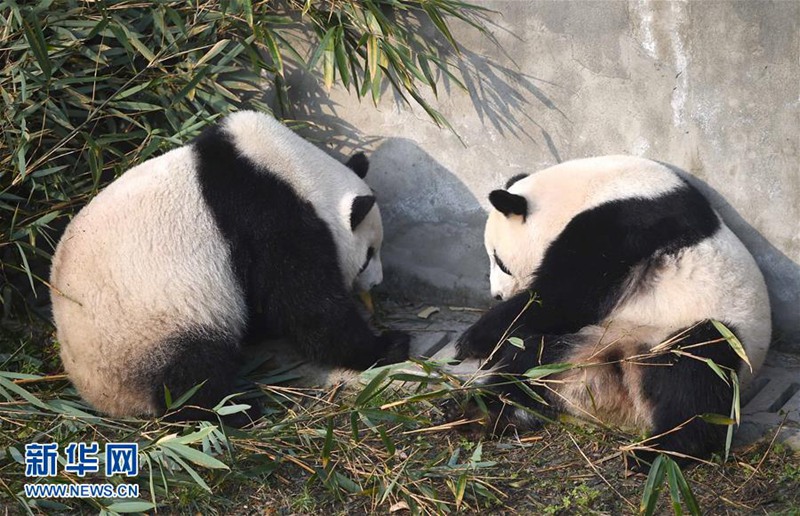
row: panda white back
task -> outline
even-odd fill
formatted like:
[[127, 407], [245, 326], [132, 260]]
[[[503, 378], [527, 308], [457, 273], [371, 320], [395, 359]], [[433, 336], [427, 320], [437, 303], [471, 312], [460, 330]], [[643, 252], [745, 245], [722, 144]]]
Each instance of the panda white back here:
[[[281, 335], [293, 341], [308, 359], [361, 370], [376, 362], [406, 359], [408, 336], [392, 332], [376, 338], [356, 311], [350, 291], [354, 285], [370, 287], [381, 279], [379, 254], [382, 235], [380, 216], [371, 191], [357, 174], [292, 133], [270, 117], [255, 113], [239, 113], [206, 130], [195, 142], [134, 167], [102, 191], [74, 218], [57, 246], [51, 273], [53, 312], [66, 371], [84, 398], [99, 410], [112, 415], [152, 415], [164, 412], [164, 385], [176, 396], [205, 381], [191, 402], [207, 409], [233, 390], [242, 344]], [[351, 166], [363, 176], [368, 165], [362, 154]], [[209, 417], [187, 409], [179, 418]]]
[[[557, 409], [665, 436], [655, 441], [665, 450], [703, 457], [720, 444], [720, 430], [695, 418], [705, 412], [729, 413], [732, 396], [730, 388], [706, 363], [707, 359], [737, 372], [744, 386], [751, 377], [750, 369], [724, 340], [712, 321], [720, 321], [730, 327], [741, 341], [755, 373], [762, 364], [771, 338], [770, 311], [765, 282], [753, 258], [697, 190], [664, 165], [639, 158], [612, 156], [567, 162], [527, 176], [512, 177], [505, 189], [492, 191], [484, 244], [490, 259], [492, 295], [503, 300], [463, 334], [458, 343], [460, 358], [490, 358], [484, 366], [516, 376], [543, 363], [570, 363], [582, 366], [552, 377], [557, 383], [541, 394]], [[508, 399], [531, 406], [531, 398], [513, 386], [497, 387]], [[524, 411], [511, 410], [506, 422], [531, 424], [533, 420]], [[525, 350], [509, 345], [502, 339], [513, 336], [522, 339]]]

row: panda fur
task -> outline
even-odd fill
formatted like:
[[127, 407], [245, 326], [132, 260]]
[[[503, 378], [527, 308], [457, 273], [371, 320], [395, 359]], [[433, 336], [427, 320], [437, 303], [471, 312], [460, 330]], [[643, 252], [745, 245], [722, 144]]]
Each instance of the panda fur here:
[[[365, 156], [356, 154], [347, 168], [266, 114], [247, 111], [230, 115], [219, 124], [204, 131], [194, 142], [134, 167], [103, 190], [72, 220], [56, 248], [51, 273], [53, 312], [65, 370], [83, 398], [100, 411], [113, 416], [159, 415], [165, 411], [165, 385], [174, 398], [205, 381], [189, 403], [210, 408], [232, 391], [243, 345], [270, 336], [285, 336], [308, 358], [321, 363], [358, 369], [407, 358], [408, 335], [392, 331], [376, 338], [358, 313], [350, 289], [366, 290], [383, 280], [380, 255], [383, 232], [380, 214], [372, 191], [362, 179], [369, 165]], [[186, 409], [180, 418], [206, 417], [202, 412]]]
[[[508, 425], [530, 429], [540, 423], [523, 405], [542, 415], [554, 410], [644, 432], [654, 437], [646, 443], [651, 449], [636, 454], [649, 463], [657, 450], [703, 459], [722, 446], [727, 427], [707, 423], [696, 416], [707, 413], [730, 414], [733, 390], [706, 364], [705, 359], [737, 372], [743, 387], [762, 366], [771, 338], [770, 307], [763, 276], [750, 254], [700, 193], [666, 165], [636, 157], [612, 156], [569, 161], [528, 176], [514, 176], [504, 189], [490, 192], [491, 208], [485, 231], [485, 244], [490, 260], [491, 294], [501, 301], [458, 338], [458, 358], [487, 359], [482, 367], [490, 372], [480, 382], [490, 387], [517, 408], [492, 400], [489, 423], [495, 432]], [[530, 385], [548, 404], [537, 403], [517, 385], [502, 376], [521, 375], [537, 365], [563, 362], [582, 366], [546, 378], [546, 387]], [[714, 328], [711, 319], [724, 323], [742, 342], [753, 372]], [[507, 340], [510, 336], [523, 339], [524, 351]], [[693, 357], [673, 353], [679, 348]]]

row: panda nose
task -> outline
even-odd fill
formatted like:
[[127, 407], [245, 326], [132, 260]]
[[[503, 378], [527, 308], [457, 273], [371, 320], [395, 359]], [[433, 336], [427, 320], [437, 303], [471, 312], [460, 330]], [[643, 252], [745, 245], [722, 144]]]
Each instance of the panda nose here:
[[494, 299], [500, 301], [498, 300], [502, 300], [502, 295], [498, 294], [494, 296]]

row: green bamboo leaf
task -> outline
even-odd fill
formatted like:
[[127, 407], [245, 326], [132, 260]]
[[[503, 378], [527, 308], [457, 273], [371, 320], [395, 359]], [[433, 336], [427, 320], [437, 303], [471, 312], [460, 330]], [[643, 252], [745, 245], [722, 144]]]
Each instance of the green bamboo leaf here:
[[129, 500], [122, 502], [117, 502], [106, 507], [106, 510], [118, 513], [138, 513], [148, 511], [154, 509], [157, 507], [153, 503], [140, 500]]
[[254, 24], [254, 13], [253, 9], [252, 0], [238, 0], [238, 2], [241, 6], [242, 10], [243, 10], [245, 19], [249, 27], [252, 29]]
[[160, 444], [168, 442], [186, 445], [187, 444], [193, 444], [201, 441], [215, 430], [216, 426], [209, 426], [184, 436], [176, 436], [173, 434], [166, 436], [156, 441], [156, 444]]
[[680, 489], [677, 478], [677, 474], [680, 472], [676, 463], [671, 459], [666, 462], [667, 483], [669, 488], [670, 497], [674, 514], [678, 516], [682, 515], [681, 499], [680, 494]]
[[426, 13], [431, 21], [437, 29], [447, 40], [451, 45], [458, 55], [460, 52], [460, 48], [446, 23], [440, 14], [431, 4], [425, 3], [423, 5], [423, 9]]
[[375, 105], [377, 106], [380, 100], [381, 93], [382, 79], [382, 69], [378, 66], [376, 74], [372, 77], [371, 90], [372, 98]]
[[363, 491], [362, 487], [360, 486], [349, 477], [338, 472], [339, 471], [334, 471], [333, 474], [336, 479], [337, 485], [345, 491], [352, 494], [357, 494]]
[[48, 53], [47, 43], [45, 38], [37, 16], [24, 19], [23, 24], [24, 33], [30, 49], [34, 56], [44, 76], [45, 80], [51, 79], [52, 67]]
[[679, 466], [673, 460], [673, 466], [674, 474], [684, 502], [690, 513], [694, 516], [698, 516], [702, 514], [698, 503], [694, 495]]
[[390, 369], [383, 369], [365, 386], [356, 398], [354, 402], [355, 406], [359, 407], [364, 405], [371, 399], [381, 392], [383, 384], [390, 372]]
[[733, 389], [732, 411], [736, 424], [739, 424], [741, 420], [741, 410], [740, 389], [740, 385], [737, 373], [734, 371], [730, 371], [731, 382]]
[[445, 378], [410, 373], [400, 372], [400, 373], [391, 374], [391, 378], [398, 381], [410, 382], [414, 382], [428, 384], [435, 384], [447, 382]]
[[523, 340], [521, 338], [517, 337], [509, 337], [507, 340], [508, 343], [514, 346], [523, 350], [525, 349], [525, 345]]
[[347, 88], [349, 88], [350, 80], [350, 76], [346, 46], [343, 35], [344, 31], [340, 26], [336, 36], [335, 51], [335, 57], [338, 71], [343, 84]]
[[734, 351], [748, 366], [751, 372], [754, 371], [745, 350], [740, 340], [721, 322], [716, 320], [711, 320], [712, 323], [719, 333], [723, 336]]
[[22, 262], [22, 268], [26, 274], [32, 291], [35, 295], [36, 292], [34, 284], [33, 275], [27, 259], [27, 256], [23, 248], [19, 242], [14, 242], [19, 252]]
[[467, 473], [462, 473], [458, 478], [456, 483], [455, 496], [455, 500], [456, 510], [459, 511], [466, 491], [467, 483]]
[[702, 420], [712, 424], [719, 425], [726, 425], [724, 426], [733, 425], [736, 423], [735, 419], [730, 418], [719, 414], [711, 413], [700, 414], [699, 416]]
[[[174, 461], [181, 466], [181, 468], [189, 474], [196, 483], [198, 485], [207, 492], [212, 493], [211, 489], [198, 473], [175, 452], [169, 449], [164, 449], [164, 453]], [[164, 480], [165, 487], [167, 484], [166, 480]]]
[[729, 385], [728, 379], [725, 374], [721, 369], [710, 357], [704, 360], [708, 366], [728, 385]]
[[[16, 394], [33, 405], [48, 411], [51, 408], [28, 391], [4, 377], [0, 376], [0, 386]], [[15, 401], [12, 399], [8, 399], [8, 401]]]
[[328, 47], [328, 43], [335, 35], [336, 31], [336, 27], [332, 27], [325, 32], [311, 58], [307, 61], [307, 66], [309, 70], [313, 70], [323, 53]]
[[370, 77], [373, 83], [376, 81], [376, 77], [378, 74], [378, 65], [380, 58], [380, 48], [378, 44], [378, 38], [373, 35], [367, 37], [367, 68]]
[[531, 379], [537, 379], [545, 377], [549, 375], [559, 373], [573, 368], [575, 366], [570, 363], [554, 363], [552, 364], [544, 364], [530, 369], [524, 373], [524, 376]]
[[333, 43], [334, 45], [334, 40], [330, 38], [328, 45], [323, 54], [323, 83], [326, 89], [329, 91], [333, 84], [335, 76], [335, 60]]
[[185, 445], [175, 442], [175, 440], [160, 443], [161, 448], [167, 448], [180, 456], [198, 465], [212, 469], [230, 469], [227, 465], [215, 458], [205, 454], [200, 451]]
[[394, 456], [396, 452], [396, 446], [393, 441], [389, 436], [383, 426], [379, 426], [378, 429], [379, 436], [385, 447], [390, 456]]
[[218, 415], [223, 416], [227, 416], [233, 414], [240, 413], [244, 412], [252, 407], [250, 404], [237, 404], [233, 405], [227, 405], [220, 408], [215, 411]]
[[353, 440], [357, 443], [360, 439], [360, 435], [358, 426], [359, 414], [357, 411], [350, 411], [350, 421], [352, 436]]
[[276, 70], [276, 73], [282, 76], [284, 75], [284, 68], [282, 56], [280, 50], [272, 32], [268, 29], [265, 29], [262, 34], [263, 41], [265, 44], [268, 50]]
[[184, 96], [185, 97], [193, 101], [195, 89], [199, 83], [203, 80], [210, 70], [210, 66], [205, 66], [195, 71], [194, 75], [191, 79], [175, 96], [172, 100], [173, 105], [183, 100]]
[[659, 454], [653, 462], [645, 484], [639, 510], [639, 513], [646, 516], [651, 516], [655, 510], [660, 492], [663, 486], [665, 474], [665, 457]]
[[325, 435], [325, 440], [323, 446], [321, 455], [322, 463], [323, 468], [327, 467], [330, 460], [331, 454], [333, 447], [334, 440], [333, 427], [333, 418], [328, 418], [326, 426]]
[[230, 39], [222, 39], [216, 43], [196, 62], [195, 67], [199, 67], [209, 62], [220, 53], [224, 51], [227, 47], [230, 42]]

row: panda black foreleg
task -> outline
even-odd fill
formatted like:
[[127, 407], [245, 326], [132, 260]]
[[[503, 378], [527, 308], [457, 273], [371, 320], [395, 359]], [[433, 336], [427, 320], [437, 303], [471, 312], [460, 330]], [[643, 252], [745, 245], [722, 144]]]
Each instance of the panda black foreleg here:
[[314, 313], [304, 313], [296, 317], [288, 332], [308, 358], [326, 364], [360, 370], [364, 370], [375, 365], [385, 365], [406, 360], [409, 354], [410, 335], [400, 331], [387, 331], [376, 337], [365, 321], [361, 318], [355, 305], [349, 297], [338, 302], [320, 306]]
[[[483, 365], [484, 376], [478, 379], [480, 390], [464, 403], [459, 404], [460, 414], [456, 414], [453, 404], [446, 408], [448, 418], [453, 420], [456, 416], [479, 420], [484, 433], [492, 435], [500, 435], [507, 429], [512, 427], [520, 431], [527, 431], [537, 428], [554, 414], [555, 410], [549, 401], [550, 393], [543, 382], [530, 381], [524, 374], [530, 370], [539, 366], [563, 361], [570, 348], [568, 337], [564, 336], [533, 334], [523, 335], [524, 327], [517, 330], [517, 335], [522, 341], [523, 349], [506, 340], [497, 350], [492, 360]], [[472, 432], [474, 428], [469, 427], [465, 429]], [[474, 398], [479, 395], [480, 400]]]
[[653, 439], [645, 443], [653, 450], [636, 451], [636, 457], [650, 464], [655, 458], [658, 450], [677, 453], [673, 458], [680, 463], [690, 461], [685, 457], [707, 459], [714, 452], [723, 449], [728, 426], [710, 423], [698, 417], [705, 414], [717, 414], [728, 417], [733, 403], [733, 389], [704, 361], [709, 358], [727, 374], [728, 368], [738, 372], [741, 360], [726, 341], [717, 342], [720, 338], [720, 334], [709, 321], [693, 328], [689, 334], [677, 344], [683, 351], [693, 356], [684, 356], [668, 353], [647, 359], [642, 367], [642, 392], [653, 407]]
[[488, 311], [476, 322], [463, 333], [456, 342], [457, 352], [456, 359], [461, 360], [472, 358], [482, 359], [489, 357], [504, 338], [519, 336], [522, 326], [522, 322], [527, 319], [526, 314], [532, 307], [528, 305], [532, 296], [527, 292], [523, 292], [495, 306]]

